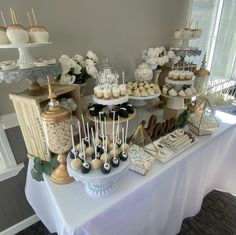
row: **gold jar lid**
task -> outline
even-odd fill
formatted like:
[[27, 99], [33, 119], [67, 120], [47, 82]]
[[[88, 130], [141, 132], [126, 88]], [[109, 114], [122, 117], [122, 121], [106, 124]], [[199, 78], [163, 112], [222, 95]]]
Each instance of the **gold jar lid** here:
[[43, 112], [41, 116], [42, 120], [48, 123], [56, 123], [70, 118], [70, 112], [66, 108], [59, 106], [52, 107], [48, 106], [50, 107], [48, 108]]
[[70, 114], [69, 110], [59, 105], [59, 103], [56, 99], [56, 96], [52, 89], [51, 82], [50, 84], [50, 79], [48, 76], [48, 90], [49, 94], [48, 98], [50, 99], [50, 103], [49, 101], [48, 106], [45, 110], [41, 115], [41, 119], [46, 122], [49, 123], [56, 123], [70, 118]]

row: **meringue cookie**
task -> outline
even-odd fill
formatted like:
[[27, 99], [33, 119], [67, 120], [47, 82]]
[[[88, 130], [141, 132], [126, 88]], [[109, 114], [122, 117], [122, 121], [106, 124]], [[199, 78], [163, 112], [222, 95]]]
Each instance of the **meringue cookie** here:
[[172, 96], [177, 96], [177, 94], [176, 89], [175, 91], [172, 87], [168, 92], [169, 95]]

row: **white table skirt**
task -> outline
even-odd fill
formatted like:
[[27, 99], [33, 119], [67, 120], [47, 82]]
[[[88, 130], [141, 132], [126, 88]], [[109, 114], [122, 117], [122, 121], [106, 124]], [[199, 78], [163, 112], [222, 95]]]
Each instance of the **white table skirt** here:
[[236, 117], [229, 115], [223, 115], [221, 128], [211, 136], [200, 137], [200, 141], [196, 144], [173, 159], [164, 164], [157, 160], [146, 176], [141, 176], [128, 170], [122, 179], [121, 178], [113, 195], [105, 199], [93, 199], [88, 196], [85, 191], [84, 186], [81, 182], [76, 182], [66, 185], [57, 185], [52, 182], [49, 177], [45, 176], [45, 182], [37, 182], [31, 178], [30, 170], [32, 166], [32, 162], [30, 162], [28, 171], [25, 191], [28, 200], [38, 216], [51, 232], [56, 232], [60, 235], [74, 234], [79, 235], [122, 235], [141, 235], [145, 234], [150, 235], [174, 235], [178, 233], [181, 226], [182, 220], [186, 217], [195, 215], [200, 209], [203, 197], [213, 189], [218, 189], [236, 194], [236, 156], [235, 152], [236, 136]]

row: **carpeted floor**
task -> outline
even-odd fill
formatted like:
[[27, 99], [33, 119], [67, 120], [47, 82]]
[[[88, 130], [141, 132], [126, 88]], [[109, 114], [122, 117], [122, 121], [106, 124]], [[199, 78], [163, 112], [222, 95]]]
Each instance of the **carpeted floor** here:
[[[199, 213], [193, 217], [188, 218], [184, 219], [182, 225], [181, 230], [177, 235], [236, 235], [236, 198], [230, 194], [214, 190], [207, 194], [204, 198], [201, 209]], [[42, 223], [43, 222], [39, 222], [16, 234], [18, 235], [52, 235], [45, 227]], [[156, 234], [159, 235], [167, 235], [165, 234]], [[53, 235], [57, 235], [54, 232]]]
[[201, 209], [199, 213], [193, 217], [187, 218], [183, 221], [180, 233], [177, 235], [236, 235], [236, 197], [228, 193], [224, 193], [219, 191], [214, 190], [207, 194], [204, 198]]

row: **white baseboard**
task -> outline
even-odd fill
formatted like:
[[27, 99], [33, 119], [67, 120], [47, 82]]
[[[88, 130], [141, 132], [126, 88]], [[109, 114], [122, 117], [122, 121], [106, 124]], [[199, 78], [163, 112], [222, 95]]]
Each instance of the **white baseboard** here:
[[0, 231], [0, 235], [13, 235], [32, 225], [40, 220], [36, 214], [33, 215], [18, 223], [1, 232]]
[[20, 125], [19, 124], [16, 114], [17, 113], [11, 113], [9, 114], [8, 114], [0, 116], [0, 119], [3, 125], [3, 128], [6, 129], [12, 128]]

